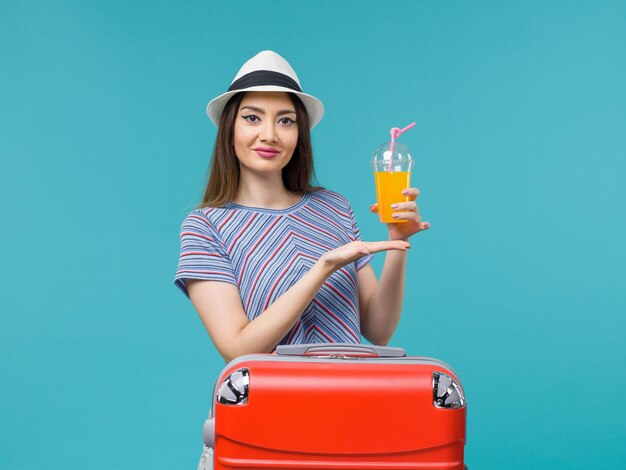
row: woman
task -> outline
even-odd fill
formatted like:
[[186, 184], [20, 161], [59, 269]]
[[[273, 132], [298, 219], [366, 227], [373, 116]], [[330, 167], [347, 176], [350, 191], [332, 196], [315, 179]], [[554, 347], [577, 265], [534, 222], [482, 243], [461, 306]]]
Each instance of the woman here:
[[[175, 282], [190, 298], [215, 346], [226, 361], [247, 353], [272, 352], [278, 344], [326, 342], [361, 342], [361, 335], [376, 344], [387, 344], [399, 322], [404, 291], [404, 278], [409, 237], [430, 226], [421, 221], [416, 204], [417, 189], [408, 188], [404, 191], [411, 201], [395, 205], [396, 218], [407, 223], [388, 224], [389, 241], [362, 242], [349, 202], [335, 192], [310, 186], [313, 164], [309, 130], [323, 117], [323, 106], [319, 100], [302, 92], [295, 72], [283, 58], [271, 51], [262, 51], [243, 65], [227, 92], [210, 102], [206, 111], [219, 128], [212, 158], [210, 176], [201, 207], [188, 215], [181, 228], [181, 254]], [[369, 263], [372, 253], [387, 251], [383, 272], [379, 283]], [[373, 204], [369, 209], [376, 214], [378, 208]]]

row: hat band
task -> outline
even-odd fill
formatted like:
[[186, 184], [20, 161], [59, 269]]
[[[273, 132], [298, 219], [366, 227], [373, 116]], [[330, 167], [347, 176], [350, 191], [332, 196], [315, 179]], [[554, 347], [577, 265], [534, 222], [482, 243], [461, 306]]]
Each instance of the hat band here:
[[295, 80], [284, 74], [278, 72], [263, 70], [257, 70], [249, 73], [241, 77], [232, 83], [228, 89], [228, 91], [232, 91], [245, 89], [257, 86], [275, 85], [291, 89], [298, 92], [303, 92]]

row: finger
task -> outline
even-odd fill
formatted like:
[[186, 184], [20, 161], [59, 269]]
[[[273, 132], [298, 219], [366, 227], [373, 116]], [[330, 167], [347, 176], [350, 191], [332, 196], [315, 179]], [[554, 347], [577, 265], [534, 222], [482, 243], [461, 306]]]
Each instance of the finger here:
[[392, 204], [391, 203], [391, 208], [395, 210], [401, 210], [412, 211], [416, 212], [417, 210], [417, 205], [414, 201], [411, 201], [407, 202], [400, 202]]
[[376, 203], [369, 205], [369, 210], [374, 213], [377, 213], [378, 211], [378, 204]]
[[410, 200], [414, 200], [419, 196], [420, 192], [418, 188], [407, 188], [402, 191], [403, 195], [407, 196]]
[[382, 251], [391, 250], [396, 250], [405, 251], [410, 248], [410, 244], [405, 241], [396, 240], [398, 241], [389, 241], [369, 242], [365, 242], [366, 246], [370, 253], [374, 253]]
[[419, 222], [421, 221], [421, 216], [416, 212], [394, 212], [392, 215], [393, 218], [397, 220], [411, 220]]
[[428, 230], [430, 227], [430, 222], [420, 222], [420, 230]]

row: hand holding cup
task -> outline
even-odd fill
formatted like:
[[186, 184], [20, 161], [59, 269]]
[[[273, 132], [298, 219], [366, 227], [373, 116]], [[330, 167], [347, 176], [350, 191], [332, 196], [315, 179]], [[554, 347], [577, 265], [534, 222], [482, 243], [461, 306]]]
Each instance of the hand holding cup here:
[[[389, 231], [389, 236], [390, 240], [406, 240], [411, 236], [430, 227], [430, 223], [426, 221], [422, 221], [416, 201], [420, 193], [419, 189], [415, 188], [405, 188], [401, 194], [405, 196], [408, 200], [407, 202], [398, 202], [391, 205], [393, 212], [392, 216], [396, 223], [387, 223], [387, 227]], [[370, 212], [378, 214], [379, 210], [378, 204], [375, 203], [370, 206]]]

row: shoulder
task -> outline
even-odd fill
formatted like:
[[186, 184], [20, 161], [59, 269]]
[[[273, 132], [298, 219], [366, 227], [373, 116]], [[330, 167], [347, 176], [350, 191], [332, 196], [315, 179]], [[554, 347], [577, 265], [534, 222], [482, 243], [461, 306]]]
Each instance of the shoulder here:
[[229, 211], [225, 208], [217, 207], [203, 207], [205, 208], [200, 208], [190, 211], [181, 224], [181, 231], [192, 228], [202, 231], [209, 231], [214, 232], [219, 225], [221, 219], [225, 217]]
[[350, 231], [353, 225], [353, 221], [354, 215], [349, 201], [343, 196], [336, 192], [326, 189], [320, 189], [311, 193], [310, 202], [310, 209], [318, 213], [319, 217], [327, 222], [337, 224], [347, 231]]
[[333, 206], [340, 210], [349, 211], [350, 209], [350, 204], [348, 200], [343, 196], [336, 192], [328, 189], [317, 189], [311, 193], [311, 198], [324, 203], [333, 205]]
[[196, 225], [200, 225], [204, 226], [211, 225], [204, 209], [195, 209], [190, 211], [184, 219], [181, 226]]

